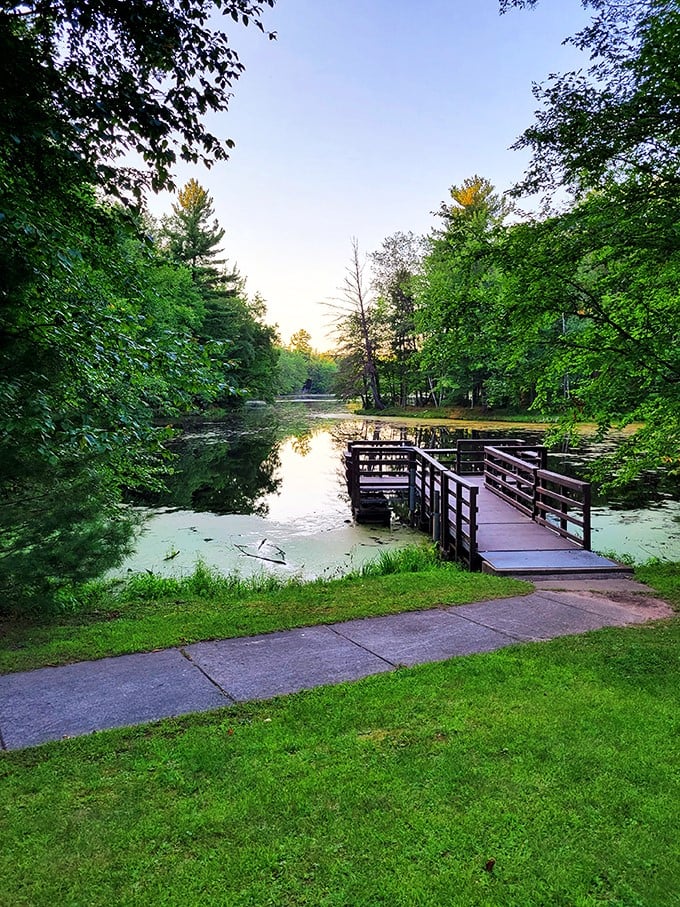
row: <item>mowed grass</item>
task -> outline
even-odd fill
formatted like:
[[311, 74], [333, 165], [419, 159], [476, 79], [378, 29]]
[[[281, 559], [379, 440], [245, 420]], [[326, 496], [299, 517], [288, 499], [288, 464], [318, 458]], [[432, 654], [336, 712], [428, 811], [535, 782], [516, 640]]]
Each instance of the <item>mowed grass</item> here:
[[679, 903], [680, 855], [680, 685], [679, 680], [680, 618], [654, 625], [602, 631], [451, 660], [265, 702], [0, 755], [0, 905], [55, 905], [204, 905], [346, 907], [437, 905], [444, 907], [673, 907]]
[[336, 580], [281, 583], [277, 578], [264, 576], [251, 581], [217, 574], [199, 564], [193, 575], [182, 579], [166, 579], [142, 574], [120, 588], [98, 584], [79, 590], [73, 614], [53, 614], [44, 618], [0, 620], [0, 673], [182, 645], [203, 640], [251, 635], [302, 626], [458, 604], [526, 593], [532, 588], [529, 584], [504, 578], [468, 573], [451, 564], [438, 564], [430, 549], [407, 549], [387, 555], [359, 573]]

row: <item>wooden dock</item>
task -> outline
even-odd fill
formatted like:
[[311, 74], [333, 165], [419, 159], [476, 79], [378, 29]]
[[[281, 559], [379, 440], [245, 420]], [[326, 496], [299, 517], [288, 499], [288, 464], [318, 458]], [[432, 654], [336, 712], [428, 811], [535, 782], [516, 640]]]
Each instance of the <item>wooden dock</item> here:
[[428, 533], [437, 544], [445, 557], [465, 563], [469, 568], [497, 574], [610, 573], [631, 572], [629, 568], [591, 552], [590, 484], [547, 470], [547, 450], [542, 446], [531, 446], [517, 439], [475, 439], [459, 441], [455, 449], [427, 450], [402, 442], [378, 441], [349, 442], [345, 455], [345, 470], [354, 519], [358, 522], [389, 523], [392, 509], [398, 509], [415, 526]]

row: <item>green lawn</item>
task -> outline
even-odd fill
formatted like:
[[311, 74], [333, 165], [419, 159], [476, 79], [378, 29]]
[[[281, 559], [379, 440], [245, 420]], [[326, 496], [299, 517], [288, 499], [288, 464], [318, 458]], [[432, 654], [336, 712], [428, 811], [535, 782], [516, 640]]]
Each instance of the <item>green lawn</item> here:
[[[90, 601], [81, 601], [77, 614], [30, 620], [7, 619], [0, 623], [0, 673], [186, 644], [196, 641], [249, 635], [308, 625], [435, 607], [440, 604], [458, 604], [524, 593], [532, 589], [529, 584], [498, 577], [467, 573], [451, 565], [426, 564], [423, 571], [384, 575], [354, 576], [332, 581], [293, 584], [271, 591], [253, 591], [249, 584], [213, 576], [204, 568], [199, 568], [193, 577], [180, 581], [141, 576], [120, 594], [96, 586]], [[399, 569], [404, 566], [397, 555], [383, 560]], [[400, 556], [407, 564], [414, 553], [407, 549]]]
[[[110, 731], [0, 756], [0, 905], [35, 907], [58, 905], [182, 905], [353, 907], [435, 905], [449, 907], [675, 907], [678, 903], [680, 819], [680, 617], [650, 625], [605, 630], [374, 676], [361, 681], [131, 729]], [[344, 580], [296, 599], [288, 589], [242, 602], [253, 627], [291, 625], [302, 618], [299, 608], [316, 606], [306, 621], [349, 615], [352, 608], [404, 609], [479, 592], [481, 578], [445, 569], [420, 573]], [[121, 615], [104, 622], [91, 613], [91, 632], [122, 621], [116, 640], [133, 631], [135, 618], [148, 630], [168, 620], [179, 633], [179, 612], [188, 610], [190, 625], [200, 631], [204, 612], [218, 621], [214, 603], [179, 605], [131, 599]], [[679, 565], [655, 565], [638, 574], [680, 607]], [[56, 647], [85, 645], [87, 625], [81, 615]], [[49, 647], [46, 636], [32, 649], [27, 635], [25, 651], [39, 661]]]
[[45, 905], [300, 905], [490, 907], [667, 907], [678, 904], [680, 813], [679, 618], [653, 626], [600, 631], [376, 676], [358, 682], [135, 729], [114, 731], [0, 756], [0, 905]]

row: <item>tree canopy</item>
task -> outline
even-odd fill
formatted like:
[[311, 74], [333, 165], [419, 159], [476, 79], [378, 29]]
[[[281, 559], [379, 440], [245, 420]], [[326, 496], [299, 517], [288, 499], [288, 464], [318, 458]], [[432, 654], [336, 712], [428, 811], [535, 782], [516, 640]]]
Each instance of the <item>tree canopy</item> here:
[[[536, 115], [536, 122], [523, 133], [515, 147], [533, 150], [531, 165], [516, 190], [521, 193], [551, 190], [562, 184], [577, 192], [600, 186], [609, 179], [623, 180], [643, 177], [664, 185], [677, 184], [680, 179], [680, 103], [678, 99], [677, 70], [680, 39], [680, 12], [676, 0], [582, 0], [583, 7], [593, 9], [593, 17], [588, 26], [567, 40], [590, 55], [590, 64], [585, 70], [553, 75], [546, 83], [535, 88], [534, 93], [541, 106]], [[513, 7], [534, 7], [540, 0], [501, 0], [501, 12]]]
[[[265, 30], [260, 18], [264, 6], [273, 7], [274, 0], [158, 0], [150, 4], [147, 0], [28, 0], [18, 3], [4, 3], [0, 12], [0, 38], [3, 97], [2, 116], [12, 141], [28, 151], [37, 144], [55, 142], [68, 151], [73, 160], [85, 164], [97, 182], [116, 193], [149, 185], [155, 189], [173, 187], [173, 169], [178, 159], [208, 165], [227, 158], [234, 141], [215, 136], [204, 123], [207, 112], [226, 110], [234, 83], [244, 69], [226, 31], [220, 27], [219, 17]], [[130, 153], [140, 163], [129, 165]]]
[[[231, 140], [215, 137], [205, 124], [205, 114], [226, 108], [234, 81], [244, 68], [214, 16], [262, 28], [259, 13], [274, 0], [258, 4], [243, 0], [174, 0], [115, 2], [111, 0], [32, 0], [0, 6], [0, 517], [0, 608], [45, 607], [72, 582], [95, 576], [119, 561], [131, 537], [133, 514], [120, 506], [126, 489], [157, 484], [165, 463], [163, 422], [204, 400], [223, 399], [233, 393], [215, 343], [204, 329], [210, 314], [208, 300], [183, 262], [163, 254], [133, 203], [147, 186], [172, 188], [176, 160], [210, 163], [227, 158]], [[126, 209], [110, 200], [117, 197], [126, 201]]]
[[[409, 383], [400, 388], [400, 400], [423, 401], [417, 385], [430, 387], [430, 402], [491, 407], [535, 408], [558, 420], [564, 437], [582, 420], [596, 421], [602, 430], [636, 424], [636, 430], [613, 457], [600, 462], [598, 477], [609, 483], [624, 483], [646, 468], [676, 468], [680, 463], [680, 233], [680, 109], [676, 84], [680, 52], [680, 8], [668, 0], [582, 0], [593, 13], [590, 24], [569, 40], [591, 56], [586, 70], [554, 75], [534, 92], [541, 105], [535, 120], [516, 143], [534, 153], [525, 177], [508, 195], [498, 192], [485, 177], [474, 175], [453, 186], [437, 211], [440, 226], [424, 239], [425, 252], [418, 264], [392, 281], [386, 266], [395, 245], [391, 237], [372, 259], [382, 304], [372, 308], [374, 362], [381, 389], [391, 386], [397, 355], [393, 342], [397, 296], [405, 319]], [[526, 215], [508, 199], [540, 192], [547, 203], [540, 214]], [[340, 364], [341, 375], [350, 376], [361, 364], [359, 343], [354, 345], [354, 366], [348, 354]], [[501, 10], [534, 7], [540, 0], [501, 0]]]

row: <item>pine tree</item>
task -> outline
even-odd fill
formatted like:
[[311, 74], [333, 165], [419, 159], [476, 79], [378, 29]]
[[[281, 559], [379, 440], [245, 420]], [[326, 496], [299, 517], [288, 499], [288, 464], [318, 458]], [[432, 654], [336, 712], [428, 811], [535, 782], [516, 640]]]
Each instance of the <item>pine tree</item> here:
[[178, 202], [172, 206], [173, 214], [163, 220], [162, 227], [166, 250], [174, 261], [185, 265], [190, 271], [204, 302], [204, 313], [197, 331], [198, 339], [205, 343], [217, 342], [222, 345], [220, 356], [224, 365], [224, 393], [215, 401], [221, 405], [232, 405], [235, 399], [233, 394], [236, 387], [258, 397], [272, 398], [274, 391], [276, 356], [274, 348], [275, 330], [264, 323], [265, 305], [258, 296], [251, 304], [245, 291], [245, 282], [236, 268], [228, 268], [226, 260], [219, 257], [220, 245], [225, 234], [214, 215], [213, 199], [195, 179], [191, 179], [178, 193]]
[[225, 264], [225, 260], [217, 258], [225, 231], [214, 216], [215, 212], [212, 200], [208, 193], [193, 177], [178, 193], [178, 202], [172, 206], [173, 214], [162, 221], [162, 232], [167, 249], [172, 259], [187, 266], [198, 284], [209, 284], [215, 281], [220, 266]]

